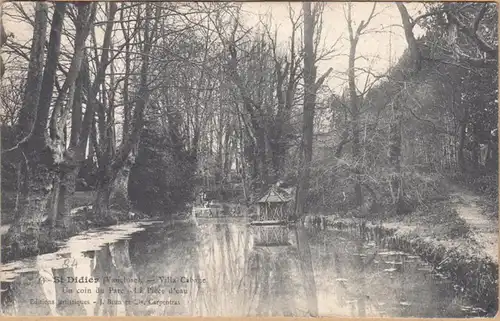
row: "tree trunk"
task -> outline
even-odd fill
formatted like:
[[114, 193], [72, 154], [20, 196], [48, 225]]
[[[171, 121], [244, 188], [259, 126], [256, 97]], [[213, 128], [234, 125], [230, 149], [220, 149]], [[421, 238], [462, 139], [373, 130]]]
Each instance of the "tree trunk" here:
[[226, 128], [226, 132], [224, 138], [224, 151], [223, 160], [224, 158], [223, 175], [223, 176], [226, 181], [229, 177], [229, 175], [231, 170], [232, 160], [233, 149], [234, 143], [233, 145], [234, 140], [230, 140], [232, 132], [233, 134], [232, 126], [228, 126], [228, 128]]
[[38, 242], [40, 231], [40, 227], [47, 209], [52, 194], [54, 179], [54, 161], [52, 151], [47, 147], [40, 149], [27, 147], [25, 152], [27, 159], [27, 170], [26, 185], [28, 192], [28, 197], [23, 206], [19, 207], [19, 212], [7, 235], [7, 243], [11, 251], [7, 251], [9, 257], [14, 259], [38, 254]]
[[267, 163], [266, 144], [266, 139], [264, 130], [258, 125], [258, 121], [253, 121], [253, 128], [259, 128], [256, 130], [254, 130], [256, 138], [256, 144], [253, 146], [256, 150], [257, 158], [255, 164], [254, 172], [257, 173], [258, 181], [253, 183], [257, 183], [253, 186], [259, 190], [266, 187], [269, 182], [269, 175]]
[[478, 140], [478, 139], [473, 133], [473, 139], [471, 148], [472, 152], [472, 156], [471, 158], [472, 164], [472, 168], [476, 169], [476, 170], [480, 168], [480, 148]]
[[[76, 80], [74, 90], [72, 93], [73, 99], [71, 125], [71, 134], [69, 147], [65, 156], [64, 164], [60, 168], [60, 181], [58, 209], [56, 220], [56, 227], [67, 228], [71, 224], [72, 218], [71, 212], [74, 203], [73, 200], [76, 187], [76, 181], [82, 164], [84, 160], [85, 152], [85, 148], [87, 144], [89, 129], [82, 130], [84, 126], [89, 127], [89, 124], [82, 123], [82, 101], [83, 91], [88, 73], [88, 64], [83, 60], [81, 70]], [[80, 142], [81, 138], [85, 141]], [[84, 137], [81, 136], [82, 131]]]
[[467, 124], [467, 120], [460, 122], [459, 133], [459, 137], [457, 155], [457, 161], [461, 172], [465, 172], [466, 170], [466, 165], [465, 160], [464, 153], [466, 134]]
[[321, 4], [316, 3], [314, 9], [315, 15], [312, 11], [310, 2], [303, 2], [304, 20], [304, 68], [303, 72], [304, 78], [304, 99], [303, 112], [302, 139], [300, 157], [299, 179], [296, 190], [295, 213], [298, 218], [303, 216], [305, 212], [305, 208], [309, 186], [310, 167], [313, 151], [313, 140], [314, 120], [316, 96], [318, 89], [331, 72], [331, 68], [316, 81], [317, 71], [315, 64], [316, 60], [316, 54], [313, 40], [315, 32], [316, 22], [315, 18]]
[[59, 201], [60, 191], [60, 184], [61, 174], [59, 173], [54, 175], [53, 184], [53, 189], [52, 191], [50, 200], [47, 206], [48, 218], [49, 225], [53, 228], [55, 226], [58, 212]]
[[[0, 18], [0, 48], [4, 45], [7, 40], [7, 35], [5, 32], [4, 26], [1, 17]], [[5, 66], [4, 65], [3, 60], [0, 56], [0, 78], [2, 78], [4, 74], [5, 70]]]
[[[78, 143], [79, 131], [80, 133], [82, 125], [81, 116], [81, 96], [83, 83], [87, 66], [84, 61], [85, 57], [85, 43], [95, 16], [96, 7], [93, 3], [92, 5], [78, 6], [78, 13], [76, 19], [75, 52], [72, 58], [70, 67], [65, 80], [54, 104], [50, 121], [50, 143], [55, 149], [67, 151], [60, 157], [64, 158], [58, 163], [58, 172], [56, 176], [54, 187], [54, 195], [52, 209], [51, 226], [57, 225], [69, 226], [68, 217], [69, 219], [72, 204], [70, 200], [73, 196], [75, 182], [70, 182], [67, 180], [71, 178], [76, 180], [76, 176], [70, 175], [78, 165], [74, 155], [80, 155], [84, 152], [75, 153], [75, 149]], [[71, 138], [69, 148], [66, 148], [68, 139], [66, 122], [70, 109], [72, 114]], [[72, 195], [67, 195], [68, 187], [73, 190]], [[64, 175], [65, 185], [61, 188], [61, 181]], [[58, 220], [59, 213], [64, 217]], [[82, 65], [85, 66], [82, 73]]]
[[37, 2], [35, 8], [35, 12], [34, 29], [27, 76], [24, 96], [23, 105], [19, 113], [18, 132], [18, 139], [20, 140], [26, 137], [30, 132], [35, 120], [36, 110], [39, 98], [43, 74], [44, 50], [46, 42], [47, 24], [47, 5], [43, 2]]
[[295, 213], [297, 217], [303, 217], [305, 210], [305, 204], [307, 197], [307, 193], [309, 186], [310, 163], [312, 158], [313, 128], [315, 101], [315, 83], [316, 73], [314, 47], [313, 41], [314, 31], [314, 17], [311, 11], [311, 3], [303, 2], [304, 18], [304, 72], [304, 88], [305, 86], [303, 113], [302, 138], [300, 159], [299, 178], [296, 194]]
[[22, 154], [23, 157], [17, 165], [17, 179], [16, 198], [15, 211], [16, 215], [14, 216], [19, 217], [20, 215], [20, 209], [27, 205], [28, 197], [27, 174], [28, 176], [27, 169], [27, 161]]
[[398, 2], [396, 4], [400, 14], [405, 34], [405, 38], [407, 42], [411, 57], [413, 65], [413, 71], [418, 72], [421, 68], [422, 55], [419, 47], [415, 37], [413, 31], [414, 24], [412, 23], [411, 18], [404, 4]]
[[389, 162], [392, 168], [392, 171], [390, 181], [393, 203], [397, 214], [401, 214], [404, 206], [404, 198], [401, 174], [401, 130], [400, 109], [399, 102], [397, 101], [393, 103], [393, 115], [390, 126], [389, 133]]
[[[404, 209], [404, 197], [403, 182], [401, 174], [401, 164], [402, 160], [401, 149], [401, 121], [402, 115], [400, 102], [396, 101], [393, 105], [394, 111], [393, 119], [390, 126], [389, 161], [393, 167], [394, 172], [391, 181], [391, 187], [396, 196], [395, 203], [395, 209], [397, 213], [401, 213]], [[412, 67], [408, 72], [400, 71], [399, 77], [402, 82], [406, 82], [408, 78], [414, 76], [419, 73], [422, 67], [422, 55], [417, 41], [413, 32], [414, 23], [412, 22], [404, 3], [396, 3], [400, 14], [406, 39], [412, 60]]]
[[[121, 176], [118, 181], [119, 187], [115, 190], [120, 192], [115, 197], [122, 197], [127, 196], [126, 201], [128, 204], [128, 194], [126, 190], [128, 187], [128, 174], [133, 163], [130, 158], [138, 144], [144, 121], [144, 112], [149, 102], [150, 92], [148, 85], [148, 77], [150, 53], [157, 31], [159, 19], [153, 19], [152, 10], [152, 5], [146, 3], [146, 16], [154, 21], [152, 28], [147, 22], [144, 27], [144, 46], [142, 52], [142, 59], [140, 71], [140, 82], [134, 109], [133, 117], [130, 124], [131, 132], [125, 136], [126, 138], [122, 143], [119, 149], [114, 153], [110, 154], [109, 150], [104, 152], [99, 163], [98, 181], [96, 192], [96, 198], [93, 210], [94, 210], [95, 219], [105, 224], [116, 223], [116, 220], [109, 210], [111, 197], [119, 172]], [[110, 4], [110, 12], [116, 12], [116, 4]], [[156, 14], [159, 14], [159, 7], [156, 7]]]
[[114, 178], [111, 178], [109, 173], [104, 173], [103, 174], [101, 170], [100, 178], [96, 188], [95, 195], [95, 199], [93, 207], [94, 219], [98, 224], [107, 225], [116, 224], [117, 220], [111, 213], [109, 209], [112, 190], [113, 190]]
[[[359, 179], [360, 173], [360, 152], [359, 107], [358, 96], [355, 81], [355, 68], [356, 50], [358, 41], [358, 37], [350, 35], [350, 50], [348, 64], [348, 79], [350, 102], [350, 106], [352, 117], [351, 127], [352, 137], [352, 154], [354, 162], [354, 167], [353, 172], [355, 176], [355, 187], [354, 185], [355, 202], [357, 206], [361, 206], [363, 202], [363, 196]], [[347, 23], [351, 24], [351, 20]]]
[[133, 166], [135, 162], [135, 154], [131, 153], [124, 165], [118, 172], [116, 179], [115, 179], [110, 197], [110, 208], [122, 211], [128, 213], [131, 207], [128, 192], [128, 187], [130, 171]]
[[[30, 54], [30, 58], [22, 108], [19, 110], [19, 119], [17, 127], [17, 140], [20, 141], [26, 138], [32, 129], [36, 114], [36, 110], [39, 98], [43, 73], [44, 50], [46, 42], [47, 20], [47, 13], [48, 9], [46, 4], [42, 2], [38, 2], [35, 7], [34, 31], [33, 36]], [[28, 197], [26, 156], [22, 152], [18, 152], [17, 177], [16, 212], [16, 218], [21, 215], [19, 210], [27, 205]]]
[[71, 212], [74, 203], [73, 199], [76, 188], [76, 182], [78, 174], [79, 167], [76, 163], [72, 166], [67, 166], [61, 173], [60, 183], [59, 194], [58, 212], [56, 222], [56, 226], [60, 227], [65, 228], [69, 227], [72, 221], [72, 216]]
[[48, 138], [47, 131], [48, 116], [52, 99], [52, 94], [60, 48], [61, 34], [66, 7], [66, 3], [56, 3], [52, 20], [47, 61], [43, 74], [39, 98], [36, 113], [36, 121], [29, 137], [20, 144], [20, 148], [26, 160], [27, 170], [26, 180], [28, 201], [21, 207], [14, 223], [7, 234], [7, 242], [12, 252], [9, 254], [16, 258], [38, 254], [38, 240], [40, 232], [40, 225], [46, 212], [48, 203], [53, 187], [54, 176], [57, 172], [57, 166], [61, 160], [62, 156], [61, 152], [53, 149]]

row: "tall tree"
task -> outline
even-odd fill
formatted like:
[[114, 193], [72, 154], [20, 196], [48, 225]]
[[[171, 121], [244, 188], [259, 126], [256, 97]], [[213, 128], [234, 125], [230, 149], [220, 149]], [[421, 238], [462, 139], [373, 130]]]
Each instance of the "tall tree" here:
[[304, 98], [302, 128], [302, 136], [299, 171], [299, 176], [296, 193], [295, 210], [296, 217], [301, 217], [304, 215], [309, 185], [310, 168], [311, 164], [313, 149], [313, 140], [314, 118], [317, 92], [325, 80], [333, 69], [331, 68], [317, 79], [317, 67], [315, 66], [317, 59], [316, 47], [314, 41], [318, 31], [317, 28], [321, 28], [320, 21], [324, 5], [320, 3], [315, 4], [313, 9], [310, 2], [303, 2], [304, 28], [304, 68], [303, 72], [304, 82]]
[[23, 182], [20, 191], [25, 201], [19, 207], [15, 222], [7, 235], [12, 252], [18, 255], [25, 255], [37, 251], [40, 226], [52, 192], [54, 188], [54, 184], [58, 184], [58, 174], [65, 159], [64, 125], [71, 109], [72, 103], [64, 105], [69, 90], [72, 97], [73, 88], [83, 60], [83, 48], [93, 20], [91, 10], [87, 10], [86, 6], [79, 13], [78, 18], [81, 23], [78, 29], [75, 41], [75, 53], [71, 60], [66, 79], [58, 92], [51, 115], [51, 107], [53, 92], [61, 49], [61, 37], [68, 4], [64, 3], [57, 3], [54, 7], [49, 39], [47, 58], [44, 66], [38, 98], [36, 96], [36, 85], [39, 74], [34, 63], [40, 61], [42, 54], [40, 49], [43, 44], [43, 37], [46, 27], [42, 16], [46, 10], [44, 6], [37, 6], [36, 11], [39, 17], [34, 26], [34, 39], [31, 54], [32, 70], [31, 77], [26, 83], [33, 84], [35, 92], [25, 96], [27, 100], [25, 107], [26, 115], [30, 115], [28, 104], [36, 104], [35, 120], [28, 135], [22, 139], [14, 149], [19, 149], [24, 156], [26, 163], [26, 173], [22, 176]]
[[96, 191], [96, 198], [94, 204], [94, 217], [96, 221], [107, 223], [116, 221], [109, 210], [110, 199], [117, 176], [126, 164], [133, 149], [137, 146], [143, 125], [145, 111], [148, 105], [151, 92], [149, 75], [151, 71], [150, 60], [150, 56], [153, 46], [158, 39], [159, 30], [158, 28], [160, 20], [159, 18], [161, 7], [149, 3], [145, 5], [145, 17], [142, 28], [141, 59], [138, 88], [133, 103], [133, 111], [130, 124], [130, 132], [117, 150], [114, 152], [112, 144], [113, 139], [112, 134], [107, 131], [105, 124], [106, 119], [112, 123], [112, 117], [105, 117], [102, 110], [105, 106], [99, 105], [100, 115], [99, 135], [103, 143], [99, 149], [98, 154], [98, 181]]
[[[55, 170], [62, 156], [52, 143], [46, 131], [46, 127], [48, 120], [58, 59], [60, 51], [60, 45], [63, 22], [66, 11], [66, 3], [57, 3], [55, 7], [52, 19], [47, 58], [43, 74], [40, 92], [36, 112], [36, 120], [32, 130], [28, 136], [20, 142], [18, 146], [26, 157], [26, 172], [27, 202], [20, 207], [15, 223], [9, 230], [8, 239], [12, 252], [21, 255], [34, 254], [38, 249], [38, 241], [40, 226], [53, 186]], [[44, 26], [40, 29], [35, 29], [33, 33], [41, 33]]]
[[349, 45], [350, 43], [348, 66], [348, 80], [349, 102], [351, 113], [351, 124], [352, 146], [352, 154], [354, 161], [354, 167], [353, 171], [355, 175], [355, 197], [357, 205], [361, 205], [363, 202], [363, 196], [359, 177], [361, 164], [360, 127], [360, 99], [356, 84], [356, 68], [355, 64], [357, 57], [356, 55], [357, 47], [360, 37], [375, 15], [376, 4], [374, 3], [371, 11], [366, 21], [361, 21], [356, 30], [354, 30], [352, 15], [352, 3], [347, 3], [347, 24], [349, 36]]
[[[32, 128], [35, 118], [41, 86], [43, 73], [44, 59], [45, 54], [44, 50], [46, 42], [47, 22], [48, 9], [45, 3], [40, 2], [35, 5], [34, 31], [29, 58], [27, 81], [25, 87], [23, 103], [19, 112], [19, 119], [17, 125], [17, 142], [21, 141], [28, 136]], [[19, 203], [28, 201], [26, 173], [27, 167], [20, 149], [16, 151], [19, 161], [16, 167], [18, 177], [16, 203], [16, 210], [26, 205]]]

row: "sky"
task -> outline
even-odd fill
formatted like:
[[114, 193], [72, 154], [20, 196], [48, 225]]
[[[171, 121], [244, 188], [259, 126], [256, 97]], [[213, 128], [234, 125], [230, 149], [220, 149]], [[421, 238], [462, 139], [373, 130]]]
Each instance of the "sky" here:
[[[374, 11], [378, 14], [373, 19], [368, 27], [371, 31], [360, 38], [357, 51], [359, 56], [363, 56], [368, 59], [360, 59], [356, 61], [357, 66], [372, 70], [376, 73], [383, 73], [391, 64], [396, 62], [407, 46], [404, 36], [398, 9], [394, 3], [384, 2], [378, 2]], [[349, 44], [347, 40], [347, 25], [344, 13], [346, 2], [327, 2], [323, 15], [322, 42], [322, 48], [330, 48], [336, 43], [334, 55], [325, 60], [318, 62], [318, 77], [332, 66], [333, 72], [326, 82], [332, 91], [340, 93], [345, 85], [347, 68]], [[302, 2], [244, 2], [242, 6], [242, 19], [247, 26], [258, 26], [261, 20], [269, 21], [276, 28], [279, 41], [285, 45], [291, 34], [291, 25], [289, 19], [289, 5], [298, 15], [301, 11]], [[21, 43], [30, 39], [30, 28], [21, 24], [17, 21], [6, 19], [4, 22], [7, 33], [13, 32], [17, 40]], [[352, 4], [353, 21], [357, 25], [361, 21], [367, 19], [373, 7], [373, 2], [358, 2]], [[422, 8], [422, 4], [414, 2], [406, 5], [411, 15]], [[363, 86], [366, 74], [359, 73], [359, 86]], [[417, 27], [415, 31], [417, 35], [422, 32]]]
[[[384, 73], [391, 64], [396, 62], [407, 47], [398, 9], [394, 3], [378, 2], [375, 9], [377, 16], [372, 19], [368, 29], [371, 31], [360, 38], [357, 51], [358, 55], [368, 58], [356, 60], [356, 66], [371, 70], [377, 74]], [[335, 44], [334, 56], [317, 63], [318, 77], [331, 67], [333, 71], [325, 82], [326, 91], [319, 94], [319, 97], [333, 93], [341, 94], [347, 83], [346, 78], [347, 72], [349, 44], [347, 39], [348, 33], [347, 24], [344, 13], [347, 6], [345, 2], [327, 2], [323, 14], [323, 22], [320, 51], [324, 48], [329, 48]], [[242, 6], [241, 18], [246, 26], [258, 28], [260, 21], [268, 21], [276, 29], [278, 41], [286, 47], [291, 34], [291, 26], [289, 18], [289, 5], [297, 15], [301, 14], [302, 2], [244, 2]], [[32, 29], [27, 25], [11, 19], [4, 19], [4, 24], [7, 34], [13, 33], [17, 43], [23, 43], [30, 47]], [[373, 8], [374, 2], [358, 2], [353, 4], [352, 11], [355, 28], [362, 20], [366, 20]], [[411, 3], [406, 5], [412, 17], [423, 5], [419, 3]], [[359, 89], [363, 91], [367, 74], [359, 72], [357, 84]], [[33, 3], [25, 2], [27, 9], [32, 7]], [[416, 28], [415, 32], [417, 36], [421, 32]]]
[[[401, 26], [401, 20], [398, 9], [394, 3], [378, 2], [375, 8], [376, 15], [371, 21], [368, 27], [371, 31], [360, 38], [357, 50], [359, 56], [367, 56], [368, 60], [360, 59], [356, 61], [357, 66], [372, 70], [377, 74], [383, 73], [390, 65], [395, 63], [407, 47], [404, 32]], [[347, 6], [345, 2], [328, 2], [323, 14], [322, 42], [327, 49], [337, 42], [335, 56], [318, 63], [318, 75], [322, 74], [332, 66], [333, 72], [327, 81], [328, 86], [335, 92], [340, 92], [346, 83], [346, 75], [348, 60], [347, 54], [349, 50], [348, 33], [344, 10]], [[272, 22], [277, 28], [278, 39], [285, 43], [291, 35], [291, 25], [289, 21], [289, 4], [297, 14], [300, 14], [302, 2], [248, 2], [243, 5], [243, 9], [246, 13], [245, 17], [249, 26], [259, 24], [259, 17], [264, 18], [267, 14], [272, 16]], [[355, 29], [361, 21], [368, 19], [373, 7], [374, 2], [358, 2], [353, 4], [352, 12]], [[414, 15], [417, 11], [422, 9], [422, 3], [406, 3], [410, 15]], [[423, 33], [417, 26], [414, 31], [416, 36]], [[365, 75], [360, 73], [360, 80], [364, 83]]]

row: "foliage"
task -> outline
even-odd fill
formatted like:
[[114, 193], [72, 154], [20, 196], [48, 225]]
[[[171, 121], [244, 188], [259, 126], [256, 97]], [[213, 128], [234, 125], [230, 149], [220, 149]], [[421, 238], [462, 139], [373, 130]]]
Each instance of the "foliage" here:
[[[337, 208], [339, 212], [346, 213], [354, 209], [352, 194], [356, 167], [360, 169], [360, 181], [363, 186], [364, 205], [356, 212], [374, 212], [372, 199], [374, 195], [377, 206], [390, 210], [394, 192], [389, 183], [396, 173], [388, 158], [391, 138], [390, 130], [394, 115], [399, 111], [401, 146], [400, 171], [399, 175], [403, 190], [406, 210], [411, 211], [445, 197], [448, 191], [444, 182], [446, 177], [459, 178], [454, 180], [483, 195], [489, 195], [497, 201], [498, 138], [497, 133], [498, 105], [498, 67], [485, 65], [475, 66], [453, 58], [445, 48], [450, 48], [448, 32], [441, 20], [431, 13], [444, 10], [441, 4], [436, 7], [432, 4], [425, 19], [418, 20], [427, 33], [418, 40], [423, 56], [423, 61], [418, 72], [411, 73], [411, 53], [408, 49], [395, 65], [390, 68], [366, 93], [357, 93], [360, 103], [360, 116], [358, 121], [362, 157], [353, 157], [352, 136], [344, 131], [354, 120], [347, 110], [350, 101], [347, 95], [334, 95], [327, 99], [331, 114], [330, 134], [321, 140], [321, 147], [315, 154], [310, 202], [317, 210], [326, 211], [331, 208]], [[479, 34], [492, 43], [496, 43], [496, 38], [490, 32], [496, 28], [496, 15], [489, 6], [473, 5], [469, 7], [457, 4], [453, 12], [464, 21], [472, 23], [469, 18], [485, 7], [485, 18], [481, 21]], [[456, 41], [451, 46], [470, 58], [477, 44], [459, 31]]]
[[[7, 213], [11, 214], [15, 207], [15, 195], [17, 191], [16, 159], [12, 153], [7, 153], [1, 156], [2, 161], [1, 164], [1, 187], [2, 195], [1, 199], [2, 219], [3, 222], [7, 221]], [[2, 148], [8, 148], [12, 147], [14, 132], [13, 127], [2, 124], [0, 127], [1, 131], [1, 144]]]
[[141, 137], [141, 142], [135, 164], [130, 172], [129, 191], [131, 201], [135, 208], [146, 213], [155, 215], [167, 218], [172, 216], [175, 212], [183, 209], [185, 204], [193, 200], [193, 196], [196, 164], [191, 156], [186, 152], [177, 150], [171, 146], [167, 137], [159, 131], [157, 127], [149, 125], [143, 131]]
[[[94, 220], [112, 224], [109, 200], [118, 194], [126, 198], [123, 187], [131, 166], [129, 186], [131, 201], [138, 210], [167, 217], [192, 200], [197, 187], [222, 194], [227, 185], [239, 188], [245, 201], [278, 181], [291, 180], [297, 187], [297, 209], [377, 216], [388, 211], [408, 212], [425, 206], [448, 193], [442, 182], [448, 176], [496, 200], [498, 155], [497, 11], [493, 4], [449, 3], [429, 3], [413, 18], [402, 3], [395, 4], [401, 15], [408, 49], [383, 75], [362, 67], [364, 60], [376, 64], [378, 59], [365, 56], [357, 42], [379, 32], [373, 25], [381, 11], [376, 3], [363, 21], [353, 22], [352, 4], [344, 4], [349, 50], [348, 68], [338, 73], [321, 70], [321, 61], [343, 54], [337, 42], [323, 43], [323, 4], [304, 5], [299, 13], [289, 4], [287, 39], [281, 39], [270, 15], [251, 27], [241, 16], [241, 3], [91, 3], [84, 5], [68, 3], [47, 4], [40, 1], [33, 5], [6, 4], [5, 17], [18, 20], [29, 31], [26, 39], [1, 35], [5, 60], [4, 91], [0, 92], [2, 129], [2, 207], [14, 207], [14, 199], [20, 200], [18, 225], [11, 231], [37, 233], [45, 215], [57, 226], [71, 225], [70, 209], [79, 201], [73, 190], [94, 191]], [[328, 87], [328, 78], [347, 76], [347, 84], [339, 93]], [[425, 33], [416, 40], [414, 33], [416, 25]]]

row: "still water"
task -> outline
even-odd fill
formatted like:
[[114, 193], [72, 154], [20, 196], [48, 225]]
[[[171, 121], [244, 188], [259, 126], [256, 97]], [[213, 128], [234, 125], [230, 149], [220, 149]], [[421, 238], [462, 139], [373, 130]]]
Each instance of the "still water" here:
[[131, 223], [81, 234], [62, 244], [58, 252], [2, 265], [2, 314], [7, 315], [127, 315], [240, 316], [330, 316], [457, 317], [484, 315], [480, 308], [475, 308], [452, 282], [446, 279], [417, 257], [401, 252], [390, 251], [343, 231], [285, 227], [252, 227], [244, 220], [205, 219], [194, 222], [181, 222], [169, 226], [160, 222]]

